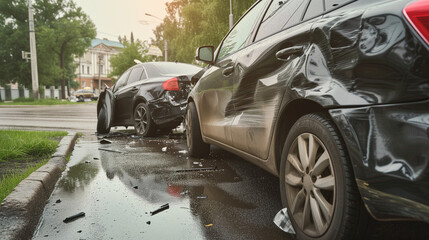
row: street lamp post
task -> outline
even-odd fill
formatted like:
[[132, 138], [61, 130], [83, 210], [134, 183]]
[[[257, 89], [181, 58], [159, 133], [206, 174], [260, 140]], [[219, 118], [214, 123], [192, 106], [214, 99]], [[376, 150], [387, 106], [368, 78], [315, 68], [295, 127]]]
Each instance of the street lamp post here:
[[[169, 61], [168, 60], [168, 43], [165, 37], [165, 32], [164, 34], [164, 48], [165, 62]], [[160, 18], [151, 14], [147, 13], [144, 14], [147, 16], [149, 16], [157, 19], [161, 21], [161, 22], [164, 21]]]
[[101, 64], [104, 57], [103, 54], [99, 54], [98, 56], [99, 64], [99, 76], [98, 81], [99, 89], [99, 93], [101, 93], [101, 87], [102, 89], [101, 84], [101, 66], [102, 66]]
[[232, 0], [230, 0], [230, 8], [229, 23], [229, 29], [232, 29], [234, 22], [232, 10]]
[[35, 36], [34, 21], [32, 5], [32, 0], [28, 0], [29, 26], [30, 47], [31, 57], [31, 62], [32, 82], [33, 98], [38, 100], [39, 96], [39, 89], [38, 76], [37, 63], [36, 42]]

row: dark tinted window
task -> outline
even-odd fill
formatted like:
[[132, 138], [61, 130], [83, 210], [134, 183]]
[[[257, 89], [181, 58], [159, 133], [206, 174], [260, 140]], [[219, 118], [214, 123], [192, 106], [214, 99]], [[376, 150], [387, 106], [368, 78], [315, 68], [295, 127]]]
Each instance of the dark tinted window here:
[[218, 57], [218, 61], [229, 55], [243, 48], [244, 47], [252, 32], [255, 23], [262, 11], [264, 6], [264, 1], [258, 3], [237, 23], [229, 34], [224, 40], [222, 45]]
[[169, 75], [173, 76], [188, 75], [195, 74], [201, 70], [201, 68], [190, 64], [176, 63], [158, 63], [160, 64], [155, 64], [153, 65], [159, 75]]
[[[255, 41], [265, 38], [278, 32], [282, 30], [286, 25], [291, 18], [297, 11], [301, 5], [308, 3], [306, 0], [292, 0], [286, 1], [285, 0], [283, 4], [279, 4], [280, 1], [274, 0], [271, 4], [259, 28]], [[297, 21], [299, 22], [299, 18]], [[301, 15], [302, 17], [302, 10]]]
[[346, 4], [352, 2], [356, 0], [325, 0], [325, 3], [326, 11], [329, 11], [333, 9]]
[[324, 10], [324, 5], [323, 0], [311, 0], [304, 17], [304, 20], [307, 20], [323, 14]]
[[126, 81], [130, 72], [129, 70], [125, 72], [117, 81], [113, 90], [115, 92], [119, 89], [123, 87], [124, 85], [125, 87]]
[[141, 79], [142, 71], [143, 73], [143, 68], [135, 68], [131, 71], [127, 84], [131, 84], [140, 80]]

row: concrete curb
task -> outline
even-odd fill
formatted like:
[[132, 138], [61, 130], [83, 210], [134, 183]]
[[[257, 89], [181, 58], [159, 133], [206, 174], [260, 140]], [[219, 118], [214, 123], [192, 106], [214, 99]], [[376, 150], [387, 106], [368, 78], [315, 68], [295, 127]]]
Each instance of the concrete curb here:
[[67, 136], [63, 137], [56, 151], [47, 163], [31, 174], [18, 185], [3, 201], [0, 206], [0, 227], [1, 239], [5, 240], [22, 239], [31, 239], [36, 226], [43, 211], [46, 202], [50, 196], [58, 179], [59, 179], [66, 164], [66, 158], [73, 149], [78, 136], [78, 134], [70, 131]]

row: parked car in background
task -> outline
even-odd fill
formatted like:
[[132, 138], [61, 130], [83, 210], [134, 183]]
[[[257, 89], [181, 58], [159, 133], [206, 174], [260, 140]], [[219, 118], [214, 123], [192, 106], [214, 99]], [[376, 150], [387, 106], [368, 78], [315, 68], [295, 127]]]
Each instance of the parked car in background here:
[[76, 97], [77, 101], [79, 102], [83, 102], [85, 99], [96, 100], [98, 99], [98, 94], [93, 91], [92, 91], [88, 89], [79, 89], [73, 93], [73, 96]]
[[124, 73], [111, 88], [106, 88], [100, 95], [97, 107], [98, 122], [97, 125], [97, 132], [103, 134], [107, 134], [112, 126], [134, 126], [137, 134], [144, 136], [151, 136], [159, 130], [163, 132], [167, 132], [176, 127], [182, 122], [186, 107], [188, 93], [191, 91], [191, 77], [201, 70], [201, 68], [190, 64], [167, 62], [148, 62], [133, 66]]
[[203, 156], [209, 153], [211, 144], [220, 146], [279, 176], [282, 203], [287, 209], [298, 239], [359, 239], [370, 214], [377, 220], [408, 219], [429, 222], [429, 0], [389, 0], [260, 0], [238, 21], [215, 51], [213, 46], [202, 46], [197, 51], [197, 59], [210, 64], [189, 95], [186, 119], [187, 145], [191, 156]]

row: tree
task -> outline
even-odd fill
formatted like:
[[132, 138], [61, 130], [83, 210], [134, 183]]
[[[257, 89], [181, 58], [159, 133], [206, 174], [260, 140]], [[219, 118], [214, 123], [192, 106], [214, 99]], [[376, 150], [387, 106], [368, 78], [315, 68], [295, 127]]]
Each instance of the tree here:
[[152, 61], [152, 56], [147, 55], [148, 51], [148, 46], [147, 42], [143, 42], [138, 39], [133, 42], [135, 43], [128, 42], [125, 37], [121, 39], [124, 47], [120, 53], [116, 55], [111, 57], [110, 61], [112, 69], [112, 71], [109, 75], [109, 77], [119, 76], [123, 74], [129, 68], [136, 64], [134, 61], [136, 59], [142, 62]]

